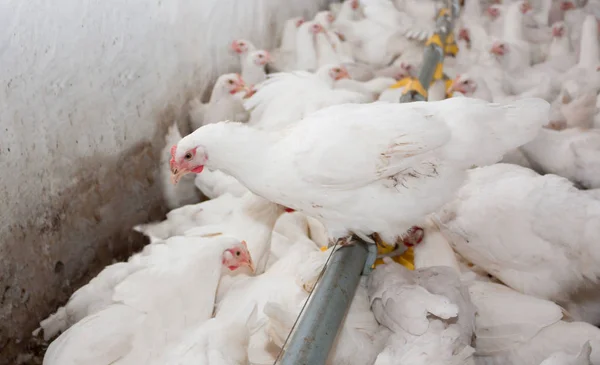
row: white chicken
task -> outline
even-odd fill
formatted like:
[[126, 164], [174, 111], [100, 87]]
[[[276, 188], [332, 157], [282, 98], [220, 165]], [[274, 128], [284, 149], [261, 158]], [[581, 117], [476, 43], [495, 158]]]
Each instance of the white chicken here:
[[[562, 319], [563, 313], [560, 307], [552, 302], [521, 294], [501, 284], [475, 281], [469, 285], [469, 291], [472, 302], [477, 308], [478, 314], [475, 318], [475, 343], [477, 364], [490, 365], [512, 364], [537, 365], [558, 351], [576, 355], [589, 340], [592, 350], [600, 346], [600, 330], [594, 326], [581, 322], [568, 322]], [[596, 350], [591, 353], [591, 364], [600, 363], [600, 355]]]
[[[469, 171], [469, 180], [457, 194], [457, 199], [446, 206], [437, 214], [437, 218], [444, 228], [443, 232], [453, 237], [450, 241], [456, 251], [468, 260], [481, 267], [517, 291], [542, 298], [565, 303], [579, 289], [597, 281], [600, 274], [595, 268], [595, 260], [600, 259], [595, 248], [596, 237], [600, 234], [600, 201], [581, 193], [566, 179], [553, 175], [540, 176], [533, 171], [519, 166], [504, 164], [498, 164]], [[572, 215], [575, 211], [586, 212], [579, 216]]]
[[524, 145], [521, 149], [536, 171], [543, 173], [553, 173], [567, 178], [573, 182], [585, 188], [600, 188], [600, 162], [599, 158], [600, 142], [600, 131], [596, 129], [590, 130], [581, 130], [576, 127], [559, 131], [543, 129], [535, 139]]
[[[130, 274], [114, 288], [113, 303], [103, 309], [84, 318], [53, 341], [44, 357], [44, 365], [94, 364], [106, 365], [117, 361], [131, 363], [147, 363], [159, 356], [167, 343], [181, 335], [186, 329], [209, 319], [212, 315], [217, 287], [223, 270], [232, 271], [244, 266], [253, 267], [252, 260], [243, 241], [223, 236], [215, 238], [190, 238], [176, 237], [168, 240], [154, 255], [160, 255], [151, 265]], [[173, 265], [176, 261], [176, 270]]]
[[224, 119], [244, 122], [248, 120], [249, 116], [242, 103], [239, 99], [234, 96], [237, 93], [248, 89], [244, 81], [239, 74], [224, 74], [218, 78], [213, 88], [209, 102], [205, 104], [201, 103], [199, 99], [195, 98], [189, 101], [189, 113], [191, 128], [195, 130], [206, 124], [215, 123]]
[[[600, 0], [460, 0], [346, 0], [338, 4], [321, 0], [279, 2], [258, 0], [241, 7], [199, 2], [194, 5], [207, 10], [192, 22], [212, 24], [202, 32], [185, 33], [173, 46], [195, 58], [202, 43], [201, 70], [195, 70], [172, 96], [166, 104], [184, 100], [200, 78], [204, 85], [217, 79], [207, 104], [194, 97], [171, 120], [190, 122], [180, 130], [174, 121], [165, 135], [166, 146], [157, 144], [161, 166], [153, 171], [170, 212], [162, 222], [136, 222], [133, 229], [147, 236], [151, 242], [124, 262], [110, 264], [39, 325], [45, 341], [60, 334], [47, 348], [44, 365], [197, 365], [274, 364], [304, 310], [311, 293], [332, 270], [336, 247], [363, 239], [378, 253], [369, 275], [362, 276], [348, 308], [335, 308], [343, 318], [324, 362], [333, 365], [600, 365], [600, 232], [600, 21]], [[460, 51], [438, 63], [433, 81], [425, 87], [429, 102], [399, 103], [401, 95], [426, 77], [429, 45], [449, 5], [462, 7], [451, 25]], [[217, 78], [205, 60], [216, 62], [223, 73]], [[265, 25], [259, 30], [246, 28], [253, 23]], [[199, 204], [200, 192], [209, 199]], [[320, 347], [319, 337], [309, 342]], [[219, 19], [233, 10], [231, 18]]]
[[262, 84], [260, 89], [245, 102], [245, 106], [251, 113], [249, 124], [262, 129], [279, 129], [284, 128], [311, 113], [332, 105], [354, 102], [368, 102], [371, 97], [362, 93], [348, 90], [334, 89], [335, 82], [348, 77], [348, 71], [341, 65], [324, 65], [315, 74], [299, 71], [291, 73], [284, 73], [272, 74], [266, 82]]
[[426, 364], [458, 364], [473, 363], [471, 356], [474, 351], [470, 346], [474, 325], [475, 308], [470, 301], [468, 291], [462, 285], [457, 272], [448, 267], [433, 267], [412, 272], [386, 258], [386, 264], [374, 271], [369, 278], [369, 295], [373, 311], [378, 321], [390, 329], [394, 334], [389, 339], [386, 347], [377, 358], [375, 364], [384, 365], [397, 363]]
[[[459, 98], [439, 102], [400, 104], [378, 102], [371, 104], [349, 104], [330, 107], [312, 114], [283, 130], [263, 130], [237, 123], [226, 122], [208, 125], [185, 137], [172, 151], [172, 171], [175, 180], [190, 172], [200, 173], [205, 166], [220, 169], [233, 176], [257, 195], [319, 219], [325, 224], [331, 239], [344, 238], [351, 232], [365, 237], [377, 231], [385, 242], [393, 242], [424, 217], [445, 203], [464, 181], [465, 170], [474, 164], [481, 165], [497, 162], [507, 151], [533, 139], [548, 119], [549, 103], [539, 99], [522, 100], [508, 105], [490, 104], [477, 99]], [[375, 197], [379, 197], [377, 210], [364, 210]], [[253, 171], [266, 165], [270, 167], [259, 177]], [[253, 151], [250, 159], [236, 160], [249, 152]], [[352, 145], [356, 154], [350, 154], [345, 145]], [[466, 157], [466, 153], [476, 148], [478, 152]], [[323, 156], [327, 156], [331, 163], [323, 164]], [[485, 150], [475, 147], [485, 145]]]

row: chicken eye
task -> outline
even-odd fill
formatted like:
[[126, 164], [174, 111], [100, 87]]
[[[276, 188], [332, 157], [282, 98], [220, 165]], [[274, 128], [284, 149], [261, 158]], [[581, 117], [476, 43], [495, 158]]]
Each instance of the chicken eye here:
[[468, 80], [466, 80], [462, 82], [462, 84], [467, 85], [468, 84]]
[[190, 160], [192, 158], [192, 154], [189, 152], [187, 152], [184, 157], [186, 160]]
[[232, 85], [234, 82], [233, 80], [228, 80], [228, 84]]
[[236, 253], [236, 256], [240, 256], [241, 254], [241, 252], [240, 251], [236, 251], [235, 255]]

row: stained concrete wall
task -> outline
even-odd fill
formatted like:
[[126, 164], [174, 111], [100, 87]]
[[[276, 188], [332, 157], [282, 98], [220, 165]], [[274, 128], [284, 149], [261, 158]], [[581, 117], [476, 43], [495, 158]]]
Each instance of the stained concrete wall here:
[[12, 364], [32, 330], [79, 286], [112, 260], [126, 257], [145, 243], [141, 237], [131, 231], [131, 225], [162, 217], [164, 206], [156, 172], [158, 155], [163, 146], [162, 137], [169, 123], [184, 118], [183, 105], [191, 95], [203, 92], [219, 74], [235, 68], [236, 60], [226, 47], [233, 39], [243, 37], [265, 47], [274, 44], [276, 31], [288, 17], [303, 14], [311, 16], [326, 0], [87, 0], [0, 0], [0, 363]]

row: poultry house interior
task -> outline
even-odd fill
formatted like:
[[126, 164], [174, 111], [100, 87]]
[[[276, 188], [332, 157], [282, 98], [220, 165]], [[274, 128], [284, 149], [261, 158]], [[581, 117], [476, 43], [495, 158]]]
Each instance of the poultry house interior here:
[[3, 83], [0, 160], [6, 172], [0, 175], [2, 199], [0, 241], [0, 365], [465, 365], [600, 365], [600, 0], [286, 0], [65, 1], [52, 6], [41, 0], [8, 0], [3, 8], [0, 60]]

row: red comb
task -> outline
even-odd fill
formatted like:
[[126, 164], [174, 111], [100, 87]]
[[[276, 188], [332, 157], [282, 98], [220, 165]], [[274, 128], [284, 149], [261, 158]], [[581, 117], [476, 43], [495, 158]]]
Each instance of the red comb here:
[[294, 209], [289, 208], [285, 208], [285, 211], [289, 213], [291, 213], [295, 211]]

